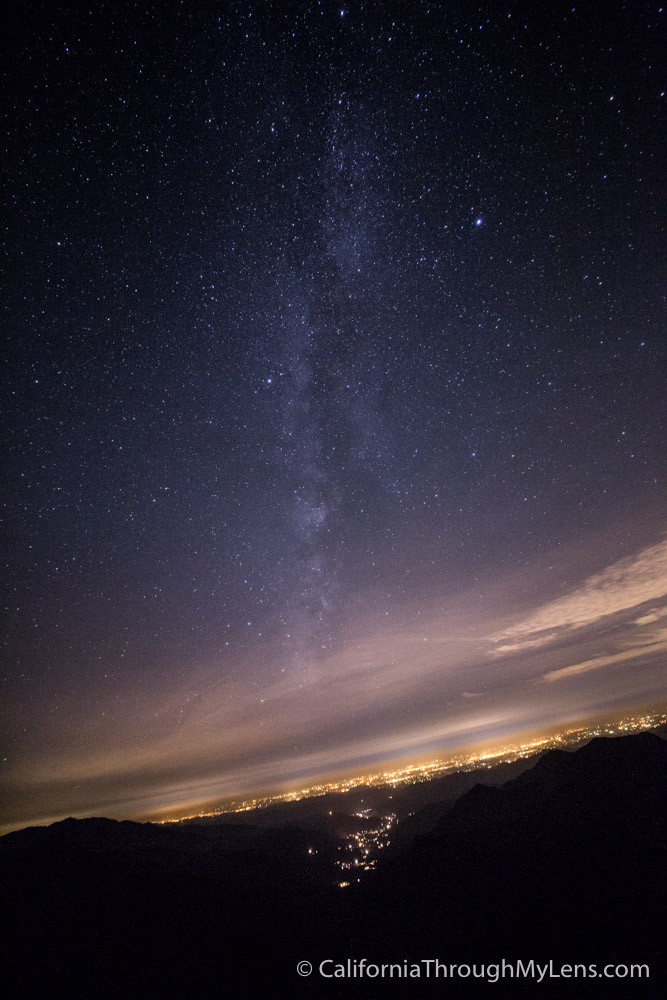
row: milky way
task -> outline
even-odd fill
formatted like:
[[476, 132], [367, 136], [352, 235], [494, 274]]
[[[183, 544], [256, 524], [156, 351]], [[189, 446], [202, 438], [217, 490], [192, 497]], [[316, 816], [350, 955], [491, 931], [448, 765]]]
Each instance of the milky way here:
[[7, 622], [2, 725], [3, 822], [14, 826], [73, 813], [145, 816], [474, 741], [487, 740], [654, 701], [664, 695], [665, 573], [660, 502], [664, 280], [661, 269], [665, 97], [658, 70], [664, 13], [650, 3], [568, 4], [352, 4], [303, 3], [240, 5], [39, 5], [11, 25], [6, 77], [9, 110], [8, 465], [5, 511]]

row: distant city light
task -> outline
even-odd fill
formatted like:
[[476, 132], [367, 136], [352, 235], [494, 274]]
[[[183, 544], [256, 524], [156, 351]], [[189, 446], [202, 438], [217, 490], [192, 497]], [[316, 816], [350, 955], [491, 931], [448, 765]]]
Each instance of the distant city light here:
[[[557, 734], [501, 746], [487, 752], [459, 753], [445, 759], [438, 759], [422, 764], [412, 764], [387, 771], [356, 776], [339, 781], [314, 785], [295, 791], [238, 802], [232, 802], [215, 810], [163, 821], [169, 823], [207, 816], [253, 811], [281, 802], [296, 802], [306, 798], [346, 792], [365, 787], [384, 787], [423, 782], [440, 775], [489, 767], [530, 757], [545, 750], [577, 745], [589, 739], [601, 736], [612, 736], [648, 730], [665, 723], [667, 717], [663, 714], [624, 717], [620, 720], [569, 728]], [[354, 845], [348, 843], [349, 849], [364, 848], [368, 840], [372, 847], [390, 843], [380, 840], [397, 820], [396, 814], [379, 818], [376, 829], [353, 835]], [[368, 819], [373, 810], [369, 808], [355, 812], [356, 817]]]

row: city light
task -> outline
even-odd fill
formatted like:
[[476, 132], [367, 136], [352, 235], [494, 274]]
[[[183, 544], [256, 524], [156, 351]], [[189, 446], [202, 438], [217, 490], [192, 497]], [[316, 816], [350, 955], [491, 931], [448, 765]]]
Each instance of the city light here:
[[[427, 781], [432, 778], [450, 773], [486, 768], [530, 757], [550, 749], [561, 749], [600, 736], [619, 736], [650, 729], [666, 722], [667, 714], [628, 716], [620, 720], [568, 728], [557, 734], [517, 743], [508, 743], [489, 751], [469, 753], [461, 752], [446, 758], [439, 758], [426, 763], [412, 764], [389, 770], [358, 775], [335, 781], [308, 786], [299, 790], [228, 803], [213, 810], [166, 822], [180, 822], [184, 820], [231, 813], [239, 813], [262, 809], [274, 804], [300, 801], [301, 799], [351, 791], [358, 788], [393, 786]], [[354, 814], [361, 818], [367, 818], [373, 810], [365, 809]], [[388, 830], [395, 817], [384, 817]]]

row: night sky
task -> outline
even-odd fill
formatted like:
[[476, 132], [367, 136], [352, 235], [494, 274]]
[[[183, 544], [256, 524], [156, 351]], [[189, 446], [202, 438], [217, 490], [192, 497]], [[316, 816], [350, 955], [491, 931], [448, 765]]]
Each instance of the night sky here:
[[1, 756], [4, 827], [76, 814], [147, 817], [416, 754], [427, 754], [657, 700], [664, 691], [666, 560], [661, 525], [661, 399], [665, 320], [664, 13], [656, 2], [360, 3], [95, 3], [78, 6], [46, 2], [14, 6], [4, 70], [8, 112], [7, 232], [4, 527], [6, 614]]

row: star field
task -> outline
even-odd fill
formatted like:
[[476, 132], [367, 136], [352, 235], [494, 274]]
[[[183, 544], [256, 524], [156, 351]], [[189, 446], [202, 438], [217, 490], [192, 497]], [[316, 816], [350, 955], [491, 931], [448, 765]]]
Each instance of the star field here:
[[7, 614], [2, 729], [6, 824], [67, 814], [140, 815], [475, 739], [490, 738], [659, 697], [664, 583], [660, 509], [664, 332], [664, 11], [653, 3], [358, 4], [267, 3], [239, 5], [36, 4], [29, 17], [15, 10], [5, 74], [8, 99], [6, 445], [5, 529]]

